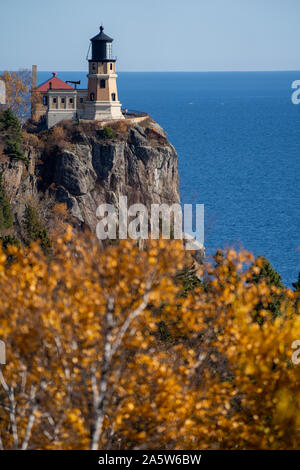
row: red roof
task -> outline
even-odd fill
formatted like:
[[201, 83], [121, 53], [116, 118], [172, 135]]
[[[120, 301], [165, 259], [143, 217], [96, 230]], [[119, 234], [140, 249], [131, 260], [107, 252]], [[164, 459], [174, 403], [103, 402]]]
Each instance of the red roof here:
[[52, 77], [45, 82], [43, 83], [35, 89], [35, 91], [42, 92], [47, 92], [49, 88], [50, 89], [62, 89], [73, 90], [74, 88], [62, 80], [57, 77], [55, 72], [54, 72]]

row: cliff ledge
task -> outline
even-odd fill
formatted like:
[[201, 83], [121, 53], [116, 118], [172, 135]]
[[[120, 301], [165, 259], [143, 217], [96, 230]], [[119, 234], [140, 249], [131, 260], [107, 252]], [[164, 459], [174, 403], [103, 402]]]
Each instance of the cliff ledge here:
[[24, 134], [24, 151], [29, 163], [5, 156], [0, 146], [0, 171], [2, 175], [2, 184], [11, 204], [14, 217], [14, 224], [17, 231], [21, 227], [26, 204], [34, 205], [39, 211], [40, 217], [46, 225], [51, 225], [51, 211], [57, 202], [66, 203], [73, 225], [89, 227], [93, 232], [97, 223], [96, 210], [100, 203], [108, 203], [118, 205], [119, 196], [127, 196], [129, 205], [135, 203], [143, 203], [148, 209], [152, 203], [165, 203], [170, 204], [180, 202], [177, 160], [177, 153], [168, 140], [165, 131], [156, 123], [150, 119], [140, 124], [116, 123], [110, 128], [102, 128], [97, 123], [77, 124], [66, 122], [49, 130], [37, 130], [29, 126]]

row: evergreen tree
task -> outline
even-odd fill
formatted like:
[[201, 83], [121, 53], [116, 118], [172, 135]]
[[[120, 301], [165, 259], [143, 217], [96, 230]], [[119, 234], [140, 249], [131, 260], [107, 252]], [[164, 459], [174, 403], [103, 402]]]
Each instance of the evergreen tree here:
[[28, 244], [35, 241], [40, 241], [42, 247], [45, 252], [48, 252], [51, 246], [51, 242], [47, 230], [40, 220], [37, 210], [33, 206], [28, 205], [25, 210], [24, 221], [24, 225], [26, 236], [26, 243]]
[[270, 263], [265, 257], [262, 256], [258, 258], [262, 261], [262, 267], [259, 274], [253, 276], [252, 280], [254, 283], [258, 283], [263, 279], [265, 280], [268, 286], [272, 286], [272, 285], [276, 287], [283, 288], [282, 278], [281, 277], [274, 269]]
[[19, 159], [24, 160], [28, 165], [29, 161], [28, 159], [24, 154], [20, 146], [23, 138], [22, 133], [20, 122], [10, 109], [7, 109], [0, 114], [0, 129], [1, 135], [5, 143], [4, 153], [10, 157]]
[[12, 212], [11, 205], [4, 189], [2, 183], [2, 174], [0, 174], [0, 230], [8, 229], [8, 228], [12, 227], [13, 223], [13, 216]]
[[19, 143], [15, 141], [8, 139], [4, 151], [5, 154], [12, 158], [16, 158], [24, 160], [27, 160], [23, 152], [20, 147]]
[[292, 284], [293, 287], [295, 292], [299, 292], [300, 294], [300, 271], [298, 274], [298, 278], [297, 282], [293, 283]]
[[[270, 263], [265, 257], [262, 256], [258, 258], [262, 261], [262, 266], [258, 274], [253, 274], [250, 282], [257, 284], [264, 280], [269, 288], [273, 286], [281, 289], [281, 294], [273, 293], [271, 296], [273, 300], [267, 304], [267, 310], [271, 311], [273, 317], [275, 318], [281, 314], [281, 305], [284, 295], [284, 287], [281, 276], [274, 269]], [[259, 323], [263, 323], [264, 321], [259, 312], [266, 308], [263, 304], [259, 304], [256, 313], [255, 318]]]
[[20, 123], [18, 119], [13, 113], [11, 109], [7, 109], [1, 113], [0, 116], [0, 131], [13, 140], [20, 143], [22, 140], [22, 134], [21, 127]]

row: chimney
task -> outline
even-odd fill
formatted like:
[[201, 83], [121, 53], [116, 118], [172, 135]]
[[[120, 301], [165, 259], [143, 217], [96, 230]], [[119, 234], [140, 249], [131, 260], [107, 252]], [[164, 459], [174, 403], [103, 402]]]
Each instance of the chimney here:
[[37, 86], [37, 65], [32, 65], [32, 89], [35, 89]]

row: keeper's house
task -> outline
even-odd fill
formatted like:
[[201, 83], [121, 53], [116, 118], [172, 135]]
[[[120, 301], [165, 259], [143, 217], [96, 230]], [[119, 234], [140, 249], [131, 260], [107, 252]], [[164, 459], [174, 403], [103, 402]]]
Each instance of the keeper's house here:
[[[104, 34], [104, 29], [101, 25], [100, 33], [91, 39], [91, 57], [89, 60], [88, 89], [76, 89], [76, 82], [65, 82], [58, 77], [55, 73], [45, 82], [36, 87], [37, 67], [33, 65], [32, 119], [36, 121], [42, 121], [46, 122], [48, 129], [63, 120], [81, 119], [106, 121], [124, 119], [121, 109], [121, 105], [118, 100], [117, 83], [117, 77], [115, 69], [116, 61], [112, 54], [112, 45], [113, 39]], [[75, 84], [75, 88], [69, 83]]]

